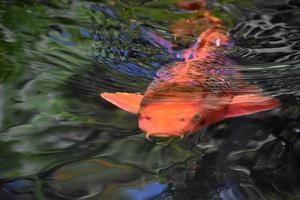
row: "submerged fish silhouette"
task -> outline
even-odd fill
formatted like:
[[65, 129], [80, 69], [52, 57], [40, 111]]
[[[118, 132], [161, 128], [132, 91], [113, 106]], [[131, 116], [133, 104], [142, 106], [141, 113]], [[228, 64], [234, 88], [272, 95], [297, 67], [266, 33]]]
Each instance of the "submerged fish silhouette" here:
[[195, 45], [184, 52], [185, 61], [164, 68], [158, 71], [157, 76], [148, 87], [144, 95], [140, 94], [126, 93], [101, 93], [100, 96], [113, 104], [126, 111], [137, 114], [139, 119], [139, 128], [146, 132], [147, 137], [151, 136], [160, 137], [168, 137], [172, 136], [181, 137], [189, 133], [193, 133], [198, 131], [205, 127], [223, 120], [227, 118], [238, 117], [272, 109], [280, 106], [279, 100], [262, 95], [261, 89], [246, 82], [233, 61], [226, 57], [222, 51], [225, 48], [231, 46], [231, 41], [227, 33], [220, 27], [215, 27], [207, 30], [200, 35]]

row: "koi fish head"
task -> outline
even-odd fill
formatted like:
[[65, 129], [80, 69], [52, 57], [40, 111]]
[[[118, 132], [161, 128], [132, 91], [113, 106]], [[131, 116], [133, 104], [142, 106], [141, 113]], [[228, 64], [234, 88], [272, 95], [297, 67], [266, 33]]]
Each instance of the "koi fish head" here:
[[158, 101], [150, 104], [141, 108], [138, 114], [139, 118], [139, 125], [140, 129], [146, 132], [147, 136], [162, 137], [170, 137], [174, 136], [177, 137], [181, 137], [188, 133], [194, 132], [200, 129], [205, 126], [205, 117], [199, 108], [200, 104], [193, 102], [184, 102], [180, 101], [174, 102], [168, 102]]

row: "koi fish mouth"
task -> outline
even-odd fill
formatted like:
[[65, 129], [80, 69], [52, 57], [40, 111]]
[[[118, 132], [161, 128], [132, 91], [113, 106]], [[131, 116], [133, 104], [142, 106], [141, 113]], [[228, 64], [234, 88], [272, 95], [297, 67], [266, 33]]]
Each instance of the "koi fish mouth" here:
[[146, 137], [148, 138], [153, 137], [178, 137], [183, 138], [185, 134], [181, 132], [172, 132], [168, 133], [158, 132], [155, 132], [151, 133], [146, 133]]

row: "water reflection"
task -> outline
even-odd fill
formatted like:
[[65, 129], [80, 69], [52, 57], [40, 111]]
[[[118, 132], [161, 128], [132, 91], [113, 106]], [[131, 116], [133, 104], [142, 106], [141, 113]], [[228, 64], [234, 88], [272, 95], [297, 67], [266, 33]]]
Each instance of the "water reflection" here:
[[[3, 105], [4, 107], [3, 103], [4, 105], [3, 98], [0, 98], [0, 127], [2, 127], [2, 125], [3, 121], [2, 123], [3, 117]], [[0, 88], [0, 96], [3, 96], [3, 90], [1, 85]]]
[[184, 140], [171, 140], [165, 139], [150, 141], [137, 129], [136, 117], [121, 111], [100, 99], [98, 93], [106, 91], [143, 92], [159, 68], [179, 60], [176, 54], [195, 42], [193, 32], [177, 38], [172, 36], [171, 25], [183, 18], [187, 19], [197, 17], [193, 11], [186, 11], [176, 7], [174, 1], [103, 1], [99, 3], [88, 1], [59, 1], [50, 2], [0, 2], [1, 11], [0, 42], [0, 106], [1, 184], [0, 199], [7, 199], [148, 199], [295, 199], [299, 198], [298, 174], [299, 140], [299, 45], [299, 4], [295, 1], [210, 1], [208, 6], [228, 24], [228, 28], [235, 41], [234, 47], [225, 53], [240, 64], [240, 68], [249, 81], [263, 88], [267, 94], [277, 96], [284, 103], [280, 110], [228, 120], [210, 127], [200, 133], [187, 136]]

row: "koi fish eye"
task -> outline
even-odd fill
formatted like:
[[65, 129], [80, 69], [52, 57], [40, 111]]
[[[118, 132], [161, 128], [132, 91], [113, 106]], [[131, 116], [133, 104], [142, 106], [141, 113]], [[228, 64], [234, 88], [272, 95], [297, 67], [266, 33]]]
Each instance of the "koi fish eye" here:
[[197, 114], [193, 116], [192, 121], [196, 123], [200, 123], [200, 125], [204, 125], [205, 123], [205, 119], [203, 117], [202, 118], [200, 114]]
[[192, 119], [194, 121], [192, 122], [197, 122], [201, 120], [201, 115], [199, 114], [195, 114], [197, 115], [194, 115]]

